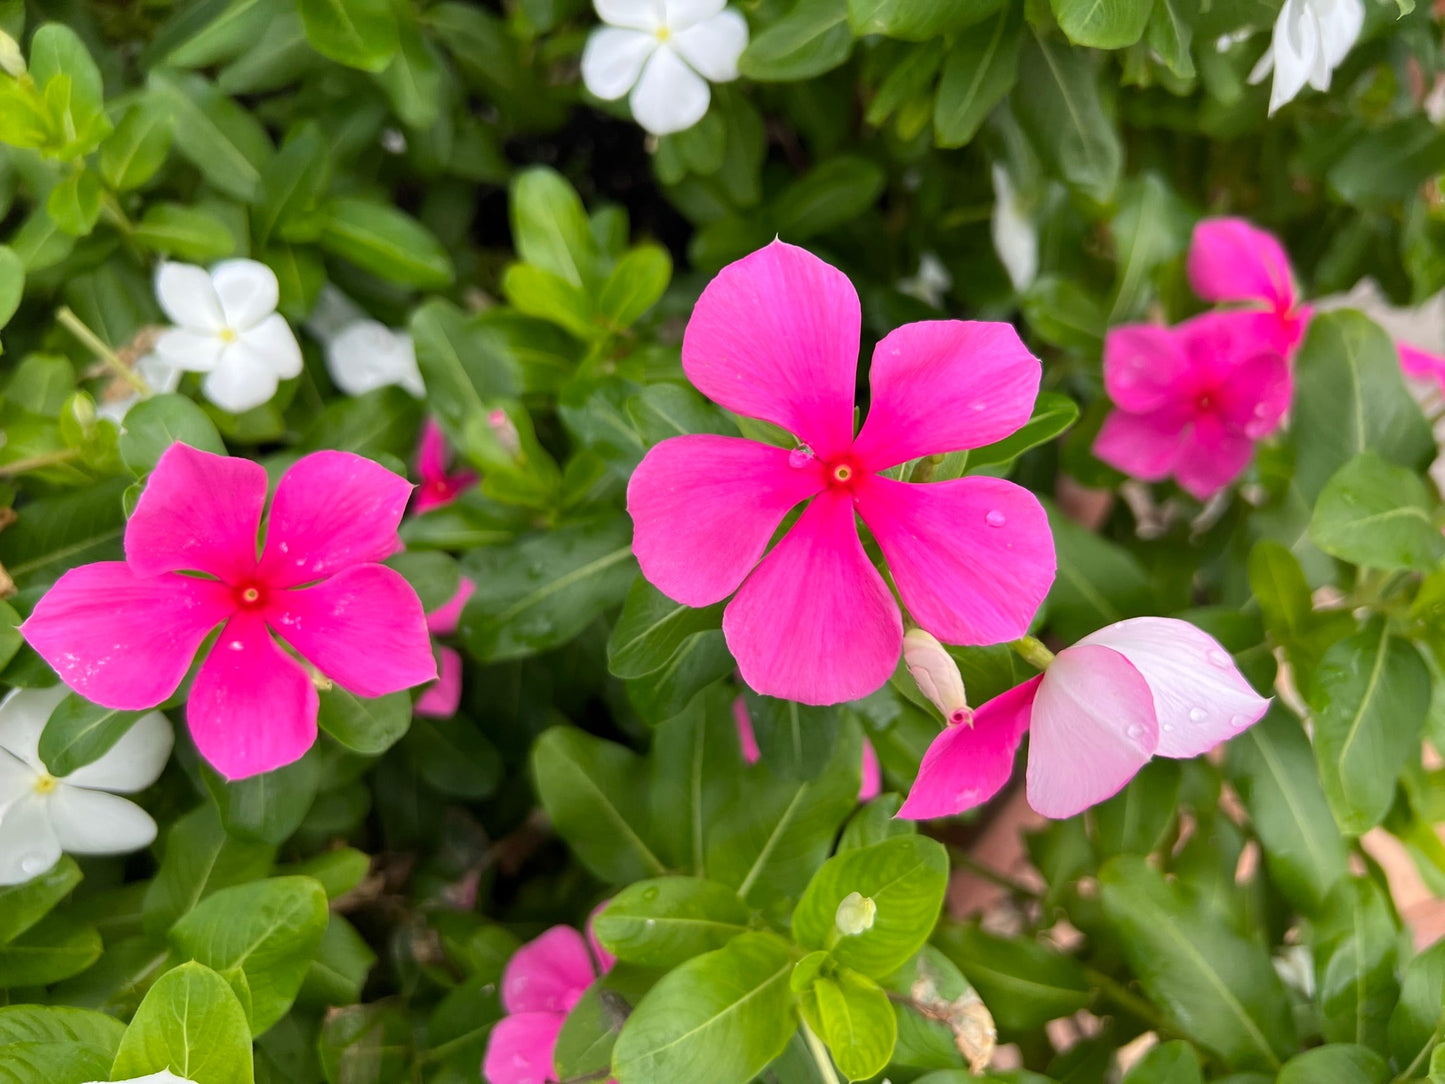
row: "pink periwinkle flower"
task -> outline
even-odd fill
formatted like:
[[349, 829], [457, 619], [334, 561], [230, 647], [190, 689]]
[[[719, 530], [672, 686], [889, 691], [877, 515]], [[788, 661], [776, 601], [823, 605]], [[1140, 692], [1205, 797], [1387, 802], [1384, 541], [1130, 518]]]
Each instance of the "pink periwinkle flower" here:
[[1268, 344], [1287, 358], [1302, 338], [1312, 311], [1299, 297], [1288, 255], [1276, 237], [1241, 218], [1223, 217], [1200, 220], [1195, 227], [1187, 258], [1187, 270], [1192, 289], [1203, 301], [1241, 304], [1241, 308], [1230, 310], [1241, 326], [1241, 337]]
[[[461, 656], [455, 649], [442, 645], [437, 645], [439, 676], [435, 682], [427, 686], [415, 703], [414, 710], [417, 715], [437, 717], [449, 717], [455, 714], [460, 703], [463, 667]], [[434, 637], [451, 636], [456, 632], [462, 610], [475, 590], [476, 584], [467, 577], [461, 577], [456, 594], [442, 606], [426, 614], [427, 631]]]
[[1270, 702], [1256, 694], [1218, 642], [1192, 624], [1178, 619], [1143, 617], [1121, 621], [1092, 633], [1058, 654], [1044, 672], [982, 705], [974, 714], [972, 725], [949, 726], [929, 747], [900, 817], [922, 819], [954, 815], [983, 803], [999, 791], [1011, 773], [1017, 748], [1025, 731], [1031, 731], [1026, 778], [1028, 803], [1040, 814], [1055, 818], [1071, 817], [1119, 792], [1154, 755], [1186, 759], [1203, 753], [1257, 722]]
[[[944, 320], [913, 323], [894, 330], [876, 346], [870, 371], [871, 403], [861, 431], [854, 437], [854, 394], [861, 321], [859, 298], [845, 275], [806, 251], [777, 241], [723, 269], [704, 291], [685, 330], [681, 363], [693, 385], [734, 413], [771, 422], [794, 434], [801, 446], [791, 450], [744, 439], [695, 434], [664, 440], [649, 451], [629, 482], [627, 505], [635, 526], [633, 548], [645, 576], [672, 600], [700, 608], [734, 596], [724, 612], [723, 631], [745, 682], [760, 693], [812, 704], [831, 704], [866, 696], [885, 683], [900, 657], [903, 631], [900, 607], [861, 544], [854, 516], [860, 514], [887, 561], [902, 601], [916, 622], [946, 642], [984, 645], [1023, 635], [1054, 578], [1055, 553], [1045, 514], [1031, 492], [1001, 479], [977, 476], [923, 485], [887, 479], [880, 472], [918, 457], [987, 445], [1013, 433], [1028, 419], [1037, 392], [1041, 367], [1008, 324]], [[797, 521], [764, 558], [770, 540], [789, 510], [808, 501]]]
[[[505, 966], [500, 997], [507, 1015], [493, 1027], [484, 1057], [483, 1074], [488, 1084], [546, 1084], [555, 1080], [554, 1051], [566, 1017], [598, 975], [598, 964], [604, 974], [614, 961], [591, 937], [589, 918], [588, 940], [570, 926], [556, 926], [519, 948]], [[588, 947], [589, 939], [598, 955], [596, 963]]]
[[[861, 781], [857, 801], [861, 803], [867, 803], [880, 794], [882, 787], [881, 766], [872, 744], [865, 737], [861, 757]], [[761, 754], [744, 697], [740, 696], [733, 701], [733, 711], [743, 761], [750, 765], [759, 762]]]
[[1264, 339], [1254, 338], [1248, 325], [1239, 321], [1236, 313], [1216, 312], [1200, 315], [1171, 328], [1154, 325], [1123, 326], [1109, 331], [1104, 348], [1105, 387], [1116, 408], [1105, 420], [1092, 451], [1101, 460], [1134, 477], [1152, 482], [1173, 476], [1183, 489], [1203, 501], [1240, 476], [1253, 456], [1255, 442], [1278, 429], [1291, 400], [1292, 378], [1286, 356]]
[[413, 498], [412, 511], [417, 514], [450, 504], [464, 491], [477, 483], [479, 476], [468, 470], [450, 471], [451, 456], [441, 429], [435, 420], [428, 418], [424, 425], [416, 460], [417, 475], [420, 481]]
[[301, 458], [283, 476], [270, 503], [263, 548], [257, 549], [269, 483], [264, 467], [249, 460], [216, 455], [176, 443], [161, 456], [124, 531], [125, 561], [93, 563], [69, 570], [41, 599], [20, 631], [70, 688], [104, 707], [134, 711], [158, 706], [176, 691], [205, 639], [220, 625], [219, 637], [197, 672], [186, 709], [190, 731], [202, 756], [228, 779], [244, 778], [296, 761], [311, 747], [317, 734], [317, 686], [297, 655], [328, 679], [362, 697], [378, 697], [437, 677], [421, 603], [402, 575], [378, 563], [398, 549], [397, 527], [413, 487], [372, 460], [346, 452], [322, 451]]

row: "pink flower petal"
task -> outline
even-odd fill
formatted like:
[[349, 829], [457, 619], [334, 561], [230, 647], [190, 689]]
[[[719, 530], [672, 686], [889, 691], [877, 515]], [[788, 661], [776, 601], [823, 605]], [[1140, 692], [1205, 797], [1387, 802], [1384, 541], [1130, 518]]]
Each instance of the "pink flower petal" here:
[[1076, 645], [1100, 645], [1118, 652], [1140, 673], [1150, 690], [1160, 732], [1156, 755], [1187, 758], [1203, 753], [1255, 723], [1266, 711], [1270, 701], [1258, 695], [1237, 669], [1229, 653], [1215, 639], [1187, 621], [1157, 617], [1143, 617], [1122, 621], [1090, 633]]
[[538, 937], [520, 947], [507, 963], [502, 977], [501, 998], [503, 1006], [511, 1013], [547, 1012], [564, 1014], [572, 1008], [596, 977], [593, 962], [582, 934], [572, 927], [559, 925], [549, 929]]
[[594, 927], [596, 917], [607, 907], [612, 899], [608, 898], [598, 903], [589, 914], [585, 927], [587, 942], [600, 969], [600, 973], [607, 974], [617, 962], [615, 957], [604, 949], [595, 936]]
[[868, 740], [864, 739], [862, 752], [861, 775], [861, 782], [858, 798], [859, 803], [869, 802], [881, 792], [881, 769], [876, 752]]
[[293, 586], [312, 581], [353, 565], [380, 561], [401, 548], [396, 532], [412, 490], [411, 483], [373, 461], [349, 452], [323, 451], [304, 456], [280, 480], [270, 511], [259, 577], [272, 586]]
[[1206, 301], [1262, 301], [1279, 310], [1291, 309], [1295, 301], [1291, 267], [1285, 250], [1274, 236], [1239, 218], [1202, 219], [1195, 228], [1187, 260], [1190, 283], [1196, 294]]
[[439, 661], [439, 678], [422, 692], [414, 706], [414, 714], [433, 717], [450, 717], [456, 713], [461, 698], [463, 666], [459, 653], [452, 648], [443, 647], [438, 650]]
[[1168, 476], [1179, 457], [1190, 415], [1184, 409], [1170, 409], [1147, 414], [1131, 414], [1121, 410], [1114, 410], [1109, 414], [1095, 439], [1092, 451], [1099, 460], [1132, 477], [1146, 481], [1158, 481]]
[[1254, 441], [1267, 436], [1277, 429], [1289, 407], [1292, 393], [1292, 381], [1290, 367], [1284, 356], [1274, 352], [1263, 352], [1244, 359], [1234, 370], [1219, 390], [1217, 411], [1222, 423]]
[[1150, 413], [1187, 397], [1193, 389], [1189, 374], [1189, 360], [1173, 330], [1157, 325], [1131, 325], [1111, 329], [1105, 338], [1103, 367], [1105, 386], [1111, 400], [1123, 410], [1136, 414]]
[[37, 604], [31, 616], [19, 627], [27, 640], [69, 687], [96, 703], [123, 711], [150, 708], [170, 697], [185, 676], [199, 646], [213, 628], [225, 620], [236, 607], [229, 588], [215, 581], [169, 573], [152, 577], [138, 577], [124, 562], [101, 562], [78, 567], [65, 573]]
[[317, 733], [318, 693], [306, 671], [273, 641], [258, 611], [241, 611], [229, 621], [197, 674], [187, 705], [187, 723], [199, 752], [224, 778], [235, 780], [273, 770], [298, 760], [314, 743]]
[[437, 679], [438, 674], [422, 607], [413, 589], [397, 571], [380, 565], [355, 565], [310, 587], [275, 594], [266, 608], [266, 621], [289, 644], [331, 680], [361, 697], [377, 697]]
[[816, 458], [744, 439], [707, 435], [691, 435], [666, 439], [649, 450], [629, 481], [627, 504], [634, 523], [633, 550], [647, 579], [675, 601], [697, 607], [714, 604], [733, 592], [762, 556], [779, 523], [791, 508], [824, 488], [823, 466]]
[[1057, 656], [1040, 683], [1033, 707], [1027, 773], [1027, 796], [1030, 806], [1046, 817], [1060, 818], [1072, 816], [1118, 792], [1150, 758], [1158, 743], [1159, 731], [1149, 687], [1140, 673], [1118, 651], [1085, 643], [1066, 649]]
[[733, 702], [732, 707], [738, 736], [741, 755], [745, 763], [754, 764], [760, 759], [761, 755], [744, 696], [737, 696]]
[[869, 695], [887, 681], [902, 654], [902, 623], [897, 604], [864, 552], [854, 523], [853, 502], [847, 490], [831, 489], [817, 496], [783, 539], [750, 576], [724, 612], [723, 631], [745, 682], [758, 693], [815, 705], [839, 703]]
[[1180, 487], [1200, 501], [1208, 499], [1234, 481], [1241, 475], [1253, 456], [1253, 442], [1242, 434], [1228, 428], [1216, 417], [1207, 415], [1198, 417], [1181, 444], [1174, 475]]
[[203, 571], [233, 584], [251, 575], [256, 570], [258, 533], [268, 487], [266, 472], [259, 464], [246, 459], [212, 454], [178, 442], [170, 446], [161, 456], [146, 483], [125, 531], [126, 560], [135, 573], [146, 577], [174, 571]]
[[955, 815], [989, 801], [1003, 786], [1011, 775], [1018, 746], [1029, 726], [1032, 707], [1043, 675], [1037, 675], [989, 701], [974, 711], [971, 724], [950, 725], [933, 741], [924, 756], [914, 784], [898, 814], [901, 818], [919, 820]]
[[448, 458], [448, 454], [444, 435], [439, 424], [432, 418], [428, 418], [424, 424], [418, 449], [416, 465], [417, 473], [423, 484], [427, 482], [445, 478]]
[[702, 393], [735, 413], [774, 422], [794, 434], [824, 459], [846, 452], [853, 438], [853, 407], [861, 321], [858, 295], [845, 275], [803, 249], [777, 241], [725, 267], [702, 292], [685, 331], [681, 361], [690, 380]]
[[475, 591], [476, 583], [463, 575], [459, 580], [458, 589], [451, 599], [440, 607], [426, 615], [427, 626], [430, 633], [435, 636], [450, 636], [456, 632], [461, 614], [467, 601]]
[[564, 1013], [544, 1012], [526, 1012], [510, 1015], [497, 1022], [491, 1031], [481, 1071], [487, 1084], [547, 1084], [555, 1080], [554, 1053], [557, 1041], [566, 1018]]
[[917, 623], [940, 640], [961, 644], [994, 644], [1023, 636], [1052, 584], [1056, 568], [1054, 543], [1044, 510], [1033, 493], [1010, 482], [988, 477], [970, 477], [940, 483], [910, 484], [872, 475], [857, 487], [857, 507], [883, 551], [905, 607]]
[[870, 371], [871, 405], [853, 452], [868, 470], [882, 470], [917, 457], [985, 446], [1008, 436], [1028, 421], [1037, 395], [1041, 372], [1040, 362], [1025, 348], [1011, 324], [997, 322], [942, 320], [913, 323], [895, 329], [876, 346]]
[[1415, 378], [1433, 380], [1445, 388], [1445, 358], [1422, 350], [1403, 342], [1396, 343], [1402, 369], [1407, 375]]

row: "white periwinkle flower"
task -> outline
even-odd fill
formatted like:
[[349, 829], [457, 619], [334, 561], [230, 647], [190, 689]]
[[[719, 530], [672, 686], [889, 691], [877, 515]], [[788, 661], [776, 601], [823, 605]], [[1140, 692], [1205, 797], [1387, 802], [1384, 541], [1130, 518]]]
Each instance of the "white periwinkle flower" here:
[[279, 380], [298, 376], [302, 367], [302, 352], [288, 323], [276, 310], [280, 290], [275, 274], [264, 264], [246, 259], [233, 259], [218, 264], [209, 272], [198, 266], [168, 262], [161, 265], [155, 278], [158, 303], [175, 326], [161, 334], [155, 348], [161, 361], [178, 369], [207, 373], [201, 391], [212, 403], [236, 414], [267, 403], [275, 393]]
[[[140, 358], [133, 367], [133, 372], [143, 380], [152, 394], [172, 393], [178, 385], [181, 377], [181, 370], [164, 362], [156, 353], [149, 353]], [[115, 397], [110, 397], [109, 393], [97, 403], [97, 414], [120, 425], [128, 412], [141, 398], [140, 393], [128, 385], [117, 381], [118, 386], [114, 388]]]
[[408, 333], [392, 329], [375, 320], [362, 319], [345, 326], [327, 342], [325, 350], [326, 363], [334, 384], [348, 395], [359, 395], [387, 385], [398, 385], [415, 397], [425, 396], [425, 388], [417, 363], [412, 338]]
[[582, 56], [582, 76], [587, 89], [601, 100], [616, 100], [631, 91], [629, 102], [634, 118], [646, 131], [659, 136], [688, 129], [705, 115], [710, 103], [710, 82], [726, 82], [737, 78], [739, 57], [748, 44], [748, 26], [741, 13], [725, 7], [726, 0], [593, 0], [597, 13], [605, 24], [591, 33]]
[[[136, 1078], [128, 1078], [115, 1084], [194, 1084], [187, 1078], [178, 1076], [167, 1069], [144, 1077]], [[106, 1084], [106, 1082], [91, 1082], [91, 1084]]]
[[918, 299], [935, 308], [942, 309], [948, 292], [952, 288], [953, 280], [951, 273], [936, 254], [926, 250], [921, 256], [917, 273], [898, 282], [897, 287], [900, 292]]
[[1024, 201], [1014, 189], [1010, 175], [1002, 163], [994, 162], [992, 168], [992, 179], [996, 198], [991, 217], [991, 234], [996, 251], [1016, 291], [1022, 292], [1032, 283], [1037, 273], [1039, 260], [1037, 229]]
[[149, 845], [156, 838], [157, 825], [143, 809], [118, 795], [137, 792], [156, 782], [170, 755], [174, 738], [169, 721], [158, 712], [147, 712], [103, 757], [59, 779], [49, 774], [38, 754], [38, 743], [48, 717], [68, 692], [64, 685], [41, 689], [16, 689], [0, 701], [0, 886], [23, 883], [51, 868], [64, 852], [86, 855], [128, 853]]
[[1274, 75], [1268, 111], [1271, 115], [1297, 95], [1307, 82], [1321, 92], [1329, 88], [1332, 73], [1342, 62], [1359, 37], [1365, 17], [1364, 0], [1286, 0], [1275, 23], [1271, 44], [1248, 77], [1250, 83], [1259, 83], [1273, 71]]

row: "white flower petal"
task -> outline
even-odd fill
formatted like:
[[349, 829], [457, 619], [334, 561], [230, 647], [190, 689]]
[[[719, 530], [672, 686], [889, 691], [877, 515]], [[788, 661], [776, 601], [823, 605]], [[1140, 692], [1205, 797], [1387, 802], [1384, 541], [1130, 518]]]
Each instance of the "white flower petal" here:
[[51, 713], [69, 691], [62, 683], [46, 688], [12, 690], [0, 703], [0, 747], [37, 771], [43, 771], [44, 767], [37, 753], [39, 738]]
[[38, 775], [35, 768], [6, 751], [0, 749], [0, 817], [8, 807], [32, 791]]
[[991, 217], [991, 235], [998, 255], [1007, 272], [1016, 291], [1021, 292], [1032, 283], [1037, 273], [1039, 260], [1037, 231], [1031, 216], [1025, 213], [1005, 167], [1000, 162], [994, 162], [992, 172], [996, 200]]
[[279, 300], [279, 284], [273, 271], [264, 264], [250, 259], [232, 259], [219, 264], [212, 270], [212, 279], [227, 325], [238, 332], [251, 328], [274, 313]]
[[149, 787], [159, 777], [169, 758], [174, 742], [174, 733], [168, 719], [158, 711], [151, 711], [140, 717], [115, 745], [97, 760], [78, 769], [63, 779], [64, 785], [124, 793], [133, 793]]
[[664, 25], [665, 11], [664, 0], [594, 0], [594, 6], [600, 19], [610, 26], [653, 33]]
[[1274, 48], [1272, 43], [1265, 51], [1249, 74], [1247, 80], [1250, 85], [1257, 85], [1267, 78], [1274, 68]]
[[323, 343], [327, 343], [350, 324], [366, 318], [366, 313], [346, 295], [334, 286], [328, 283], [323, 287], [304, 324], [305, 329], [314, 337]]
[[1338, 67], [1352, 49], [1362, 30], [1365, 18], [1365, 10], [1362, 0], [1321, 0], [1320, 15], [1320, 28], [1322, 33], [1324, 54], [1331, 69]]
[[82, 855], [129, 854], [148, 846], [157, 836], [157, 825], [150, 815], [133, 802], [110, 793], [62, 784], [44, 800], [55, 837], [64, 852]]
[[161, 362], [178, 370], [208, 372], [215, 367], [226, 347], [225, 341], [214, 331], [195, 331], [187, 329], [175, 328], [162, 332], [155, 345], [155, 352]]
[[238, 343], [226, 349], [221, 359], [202, 384], [202, 392], [212, 403], [232, 413], [241, 413], [264, 404], [274, 396], [278, 383], [278, 375], [267, 365], [261, 364], [251, 352], [240, 348]]
[[724, 9], [727, 0], [663, 0], [665, 25], [675, 34], [686, 30], [714, 17]]
[[155, 353], [150, 353], [141, 358], [134, 367], [135, 371], [146, 383], [153, 393], [159, 394], [173, 392], [178, 385], [181, 377], [181, 370], [167, 363]]
[[0, 818], [0, 886], [21, 884], [49, 870], [61, 857], [61, 848], [47, 814], [47, 800], [32, 792], [8, 807]]
[[658, 49], [648, 62], [629, 99], [634, 118], [646, 131], [659, 136], [682, 131], [693, 126], [706, 114], [710, 101], [709, 84], [684, 63], [673, 49], [665, 46]]
[[1272, 40], [1275, 68], [1269, 108], [1270, 115], [1295, 97], [1308, 81], [1321, 45], [1318, 35], [1318, 25], [1306, 0], [1287, 0], [1277, 20]]
[[235, 347], [252, 358], [255, 363], [268, 367], [278, 378], [287, 379], [300, 375], [303, 362], [301, 350], [294, 334], [284, 317], [273, 314], [247, 330], [239, 333]]
[[416, 360], [414, 346], [408, 334], [395, 331], [375, 320], [361, 320], [345, 328], [327, 345], [326, 358], [328, 370], [337, 386], [349, 395], [360, 395], [383, 386], [398, 385], [417, 397], [424, 395], [424, 387]]
[[748, 24], [740, 12], [729, 9], [676, 34], [672, 40], [673, 45], [684, 60], [709, 81], [716, 83], [732, 81], [738, 77], [738, 62], [749, 41]]
[[[194, 1084], [190, 1080], [175, 1075], [168, 1070], [163, 1071], [140, 1078], [129, 1078], [116, 1084]], [[90, 1082], [90, 1084], [107, 1084], [107, 1082]]]
[[637, 83], [643, 67], [660, 45], [654, 34], [625, 29], [603, 27], [593, 31], [587, 40], [581, 63], [582, 78], [588, 91], [601, 100], [614, 100], [623, 96]]
[[155, 290], [158, 303], [165, 314], [175, 325], [197, 331], [217, 331], [225, 325], [225, 318], [210, 275], [205, 269], [194, 265], [171, 262], [164, 262], [156, 269]]

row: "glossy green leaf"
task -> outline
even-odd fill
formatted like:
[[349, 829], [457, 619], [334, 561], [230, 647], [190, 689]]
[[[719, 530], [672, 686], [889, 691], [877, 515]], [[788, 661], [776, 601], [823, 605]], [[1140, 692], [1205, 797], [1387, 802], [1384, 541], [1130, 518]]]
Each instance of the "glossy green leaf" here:
[[1330, 1044], [1303, 1053], [1291, 1059], [1280, 1071], [1276, 1084], [1384, 1084], [1391, 1079], [1390, 1067], [1378, 1054], [1367, 1048], [1351, 1044]]
[[961, 34], [945, 59], [935, 102], [933, 118], [935, 139], [940, 147], [959, 147], [970, 142], [994, 107], [1011, 91], [1017, 80], [1022, 24], [1022, 7], [1009, 3], [1001, 6], [996, 15]]
[[885, 1068], [892, 1058], [897, 1038], [897, 1019], [886, 992], [868, 978], [846, 969], [841, 969], [830, 977], [820, 977], [800, 995], [799, 1008], [809, 1025], [827, 1046], [838, 1068], [848, 1080], [863, 1080], [874, 1076]]
[[244, 1010], [227, 982], [213, 970], [198, 963], [186, 963], [166, 973], [148, 991], [120, 1044], [113, 1071], [121, 1080], [169, 1070], [196, 1084], [251, 1084], [253, 1078], [251, 1035]]
[[1051, 5], [1060, 27], [1073, 42], [1079, 45], [1103, 49], [1122, 49], [1139, 41], [1149, 20], [1154, 0], [1051, 0]]
[[142, 711], [123, 711], [94, 704], [75, 693], [69, 693], [57, 706], [49, 717], [39, 739], [38, 755], [53, 775], [63, 777], [97, 760], [112, 748], [146, 712]]
[[721, 605], [700, 609], [696, 609], [674, 602], [655, 588], [643, 576], [638, 576], [629, 590], [620, 615], [608, 639], [608, 667], [613, 674], [622, 678], [638, 678], [659, 670], [674, 656], [685, 640], [697, 632], [720, 627]]
[[810, 79], [831, 70], [844, 62], [852, 50], [854, 35], [849, 25], [847, 0], [797, 0], [788, 14], [753, 37], [739, 61], [739, 71], [748, 78], [759, 81], [776, 82]]
[[1345, 463], [1329, 480], [1320, 493], [1309, 528], [1311, 540], [1326, 553], [1361, 566], [1386, 570], [1409, 569], [1429, 571], [1445, 556], [1445, 540], [1432, 518], [1432, 498], [1424, 483], [1410, 471], [1390, 464], [1368, 450]]
[[319, 53], [341, 64], [366, 71], [377, 72], [385, 69], [399, 47], [397, 18], [393, 6], [386, 0], [299, 0], [299, 7], [308, 40]]
[[748, 929], [749, 911], [733, 889], [707, 880], [683, 877], [667, 877], [636, 882], [615, 895], [593, 922], [593, 932], [601, 944], [621, 961], [666, 970], [700, 954], [719, 948]]
[[[51, 868], [20, 884], [0, 887], [0, 945], [13, 940], [36, 924], [55, 908], [81, 881], [82, 873], [72, 858], [63, 855]], [[4, 1035], [3, 1024], [0, 1024], [0, 1035]]]

